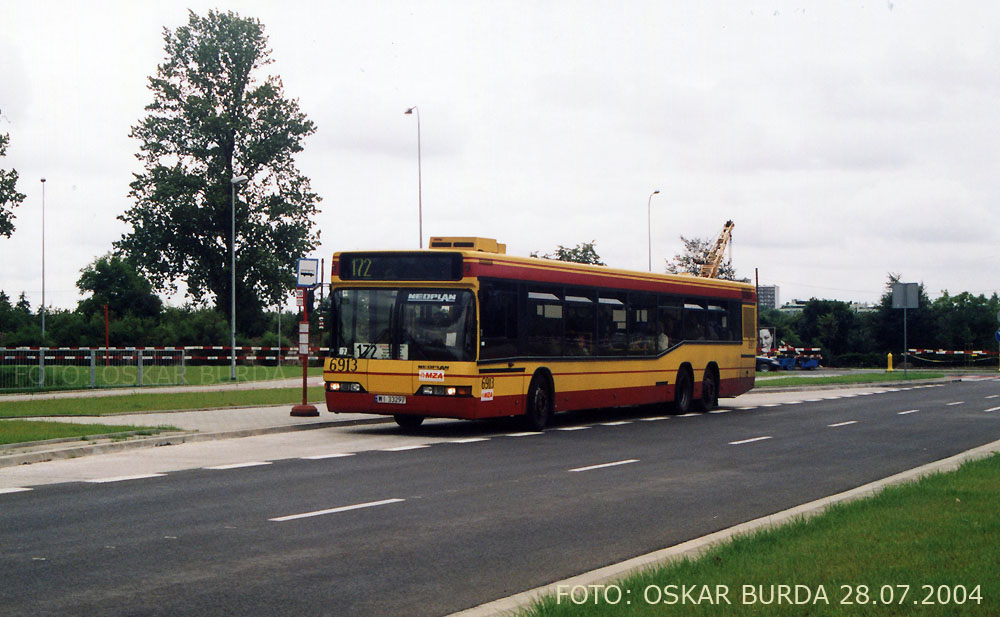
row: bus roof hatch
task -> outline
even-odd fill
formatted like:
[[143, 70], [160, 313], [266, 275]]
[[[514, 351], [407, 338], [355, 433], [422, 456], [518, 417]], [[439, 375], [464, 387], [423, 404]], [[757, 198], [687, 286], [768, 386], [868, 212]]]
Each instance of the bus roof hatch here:
[[477, 251], [501, 254], [506, 254], [506, 245], [499, 243], [494, 239], [489, 238], [469, 237], [432, 237], [430, 240], [430, 249], [455, 249]]

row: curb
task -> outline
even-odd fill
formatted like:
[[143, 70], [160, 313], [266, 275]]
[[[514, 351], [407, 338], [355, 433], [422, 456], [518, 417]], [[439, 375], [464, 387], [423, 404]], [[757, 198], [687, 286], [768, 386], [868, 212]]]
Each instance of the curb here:
[[[92, 455], [113, 453], [137, 449], [256, 436], [327, 428], [389, 423], [394, 420], [379, 417], [365, 420], [326, 421], [311, 423], [285, 425], [209, 433], [185, 432], [175, 432], [153, 437], [124, 441], [82, 445], [73, 447], [0, 455], [0, 468], [75, 458]], [[56, 440], [50, 444], [66, 443], [66, 440]], [[47, 442], [34, 442], [34, 445], [41, 445]], [[69, 441], [81, 441], [78, 437]]]
[[685, 558], [696, 558], [712, 547], [753, 531], [774, 527], [796, 520], [806, 519], [823, 513], [834, 504], [845, 503], [873, 496], [888, 486], [910, 482], [929, 475], [953, 471], [965, 462], [984, 458], [1000, 452], [1000, 441], [995, 441], [959, 454], [912, 469], [827, 497], [816, 500], [767, 516], [758, 518], [711, 534], [572, 577], [451, 614], [445, 617], [508, 617], [528, 607], [543, 596], [555, 594], [559, 588], [604, 584], [646, 569]]

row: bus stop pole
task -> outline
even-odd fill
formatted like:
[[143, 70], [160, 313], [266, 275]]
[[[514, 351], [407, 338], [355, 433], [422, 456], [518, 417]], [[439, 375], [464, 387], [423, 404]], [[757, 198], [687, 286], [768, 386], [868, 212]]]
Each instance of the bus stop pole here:
[[320, 416], [316, 407], [308, 403], [307, 382], [307, 372], [309, 356], [309, 332], [308, 309], [307, 303], [305, 300], [306, 293], [303, 288], [303, 318], [300, 324], [300, 338], [299, 345], [300, 357], [302, 365], [302, 404], [293, 406], [290, 415], [297, 417], [311, 417]]

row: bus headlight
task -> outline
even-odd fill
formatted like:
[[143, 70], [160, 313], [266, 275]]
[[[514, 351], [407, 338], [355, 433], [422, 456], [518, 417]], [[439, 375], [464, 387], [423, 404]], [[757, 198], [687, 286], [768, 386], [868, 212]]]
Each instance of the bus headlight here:
[[417, 392], [418, 395], [465, 397], [471, 396], [471, 386], [441, 386], [423, 385]]

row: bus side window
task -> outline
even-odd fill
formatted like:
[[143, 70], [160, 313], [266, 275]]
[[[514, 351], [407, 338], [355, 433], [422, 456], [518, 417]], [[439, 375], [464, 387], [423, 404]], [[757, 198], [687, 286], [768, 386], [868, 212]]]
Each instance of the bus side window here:
[[480, 318], [481, 336], [480, 359], [494, 359], [518, 356], [517, 297], [517, 286], [512, 284], [484, 282], [480, 292]]

